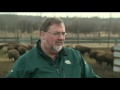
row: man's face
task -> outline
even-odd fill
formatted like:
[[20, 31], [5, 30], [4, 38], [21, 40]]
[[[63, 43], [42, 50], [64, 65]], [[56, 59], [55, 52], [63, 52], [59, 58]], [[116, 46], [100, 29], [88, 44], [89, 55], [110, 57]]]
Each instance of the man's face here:
[[44, 37], [46, 47], [56, 52], [59, 52], [62, 48], [64, 44], [65, 36], [66, 32], [65, 34], [65, 26], [62, 24], [54, 24], [50, 26], [47, 32], [45, 32], [45, 39]]

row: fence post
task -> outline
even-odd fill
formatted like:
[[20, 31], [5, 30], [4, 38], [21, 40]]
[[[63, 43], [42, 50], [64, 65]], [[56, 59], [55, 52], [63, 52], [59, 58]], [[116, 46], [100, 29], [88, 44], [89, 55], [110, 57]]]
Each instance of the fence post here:
[[116, 37], [115, 41], [115, 45], [117, 45], [118, 44], [117, 39]]
[[101, 43], [100, 32], [98, 34], [99, 41], [99, 45], [101, 45]]
[[31, 45], [32, 43], [32, 33], [31, 35]]
[[16, 40], [19, 44], [19, 33], [17, 29], [17, 40]]

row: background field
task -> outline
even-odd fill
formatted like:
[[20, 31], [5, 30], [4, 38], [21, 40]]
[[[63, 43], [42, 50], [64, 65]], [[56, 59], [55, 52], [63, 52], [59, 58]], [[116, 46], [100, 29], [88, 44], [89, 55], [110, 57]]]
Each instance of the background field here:
[[[83, 56], [86, 61], [86, 63], [87, 61], [92, 68], [93, 68], [94, 72], [103, 78], [120, 78], [120, 72], [114, 72], [111, 66], [107, 66], [106, 63], [102, 63], [104, 64], [102, 66], [97, 64], [96, 63], [94, 59], [91, 59], [89, 58], [87, 53]], [[6, 53], [4, 56], [1, 52], [0, 54], [0, 78], [4, 78], [14, 63], [14, 61], [9, 61]], [[107, 47], [103, 45], [102, 47], [98, 47], [97, 45], [97, 47], [93, 46], [93, 48], [91, 45], [92, 49], [93, 50], [100, 49], [101, 50], [110, 51], [110, 48]], [[89, 44], [88, 46], [90, 46]]]
[[[120, 72], [114, 72], [112, 67], [111, 66], [107, 66], [106, 63], [102, 63], [104, 64], [102, 66], [97, 64], [96, 63], [94, 59], [90, 59], [86, 53], [84, 57], [85, 59], [93, 69], [95, 73], [102, 77], [103, 78], [120, 78]], [[101, 50], [110, 51], [110, 48], [98, 47], [96, 48], [92, 48], [92, 50], [100, 49]]]

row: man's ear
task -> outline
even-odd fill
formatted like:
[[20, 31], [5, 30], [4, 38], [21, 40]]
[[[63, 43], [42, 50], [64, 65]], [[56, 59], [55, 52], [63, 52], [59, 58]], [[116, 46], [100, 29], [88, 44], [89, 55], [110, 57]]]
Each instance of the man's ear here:
[[43, 31], [40, 32], [40, 36], [43, 40], [45, 36], [45, 32]]

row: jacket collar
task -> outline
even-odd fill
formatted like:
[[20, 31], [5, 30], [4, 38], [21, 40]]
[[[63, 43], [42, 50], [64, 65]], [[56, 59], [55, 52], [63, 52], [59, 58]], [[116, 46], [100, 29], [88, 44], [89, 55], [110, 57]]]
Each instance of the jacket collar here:
[[[43, 55], [47, 56], [43, 51], [40, 44], [41, 42], [41, 40], [39, 39], [36, 44], [38, 44], [36, 46], [38, 47], [36, 47], [39, 53]], [[63, 56], [67, 56], [67, 52], [66, 54], [64, 47], [59, 51], [60, 52], [56, 55], [60, 57]]]

